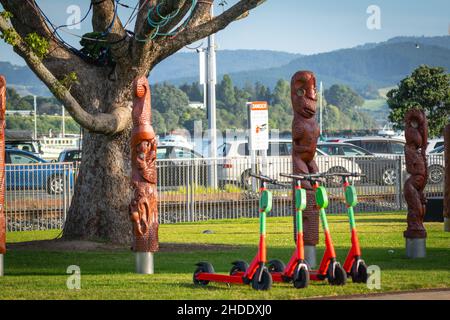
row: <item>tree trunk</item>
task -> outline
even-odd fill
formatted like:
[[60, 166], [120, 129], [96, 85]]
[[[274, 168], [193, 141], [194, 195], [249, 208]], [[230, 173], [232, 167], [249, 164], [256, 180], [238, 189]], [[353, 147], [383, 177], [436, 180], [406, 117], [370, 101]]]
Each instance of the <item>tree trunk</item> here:
[[83, 150], [82, 161], [75, 188], [75, 193], [67, 217], [63, 234], [64, 239], [104, 240], [115, 243], [130, 244], [132, 239], [131, 224], [129, 217], [129, 206], [131, 197], [130, 176], [131, 169], [130, 162], [130, 149], [129, 142], [131, 123], [130, 128], [119, 134], [111, 137], [103, 135], [86, 132], [83, 138]]

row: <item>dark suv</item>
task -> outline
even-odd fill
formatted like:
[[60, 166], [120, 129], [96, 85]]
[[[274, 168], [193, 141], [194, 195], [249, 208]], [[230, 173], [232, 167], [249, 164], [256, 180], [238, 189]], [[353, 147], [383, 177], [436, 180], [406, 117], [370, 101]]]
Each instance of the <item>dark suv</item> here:
[[360, 138], [345, 139], [340, 142], [349, 143], [362, 148], [376, 155], [404, 155], [404, 151], [405, 141], [399, 139], [376, 137], [362, 137]]

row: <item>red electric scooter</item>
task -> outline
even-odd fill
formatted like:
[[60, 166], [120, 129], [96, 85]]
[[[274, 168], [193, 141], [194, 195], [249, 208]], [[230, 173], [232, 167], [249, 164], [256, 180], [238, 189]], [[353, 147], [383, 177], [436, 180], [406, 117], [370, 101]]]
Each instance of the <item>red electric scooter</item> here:
[[327, 217], [325, 209], [329, 206], [328, 197], [325, 187], [319, 185], [319, 181], [323, 181], [325, 176], [324, 174], [312, 174], [308, 175], [291, 175], [301, 180], [306, 180], [310, 181], [315, 191], [315, 197], [317, 205], [319, 209], [319, 214], [323, 229], [325, 238], [325, 251], [318, 270], [310, 270], [310, 280], [321, 281], [328, 279], [328, 282], [332, 285], [345, 285], [347, 278], [347, 276], [345, 271], [337, 260], [335, 251], [330, 231], [328, 225]]
[[352, 245], [349, 251], [344, 264], [343, 267], [349, 277], [350, 275], [354, 283], [366, 283], [368, 277], [367, 270], [367, 266], [361, 256], [361, 252], [354, 214], [354, 207], [358, 204], [356, 188], [350, 183], [349, 178], [352, 177], [362, 177], [366, 175], [355, 173], [335, 173], [327, 175], [332, 176], [342, 177], [342, 181], [348, 215], [351, 233], [351, 243]]
[[[324, 174], [310, 174], [298, 175], [282, 174], [283, 177], [287, 177], [297, 181], [296, 196], [298, 195], [298, 190], [302, 190], [299, 181], [306, 180], [310, 181], [315, 191], [315, 196], [320, 218], [325, 236], [325, 252], [318, 270], [313, 270], [308, 266], [304, 267], [301, 263], [299, 270], [303, 270], [303, 276], [308, 270], [309, 276], [309, 280], [320, 281], [327, 279], [331, 285], [344, 285], [347, 281], [347, 274], [340, 264], [336, 259], [336, 255], [328, 224], [327, 216], [325, 210], [328, 206], [328, 196], [325, 187], [319, 186], [319, 181], [324, 181]], [[274, 281], [278, 281], [287, 282], [294, 281], [294, 286], [298, 288], [306, 287], [309, 283], [301, 277], [296, 279], [292, 276], [299, 276], [299, 274], [292, 273], [292, 268], [296, 266], [296, 261], [301, 261], [306, 264], [304, 256], [303, 243], [303, 234], [301, 231], [301, 241], [299, 237], [300, 233], [298, 231], [297, 238], [296, 251], [286, 267], [282, 261], [278, 260], [273, 260], [269, 262], [268, 266]], [[304, 203], [299, 203], [296, 197], [296, 215], [300, 212], [299, 208], [306, 209], [306, 193], [305, 191]], [[303, 230], [302, 219], [297, 217], [297, 230]], [[296, 285], [295, 280], [299, 281]]]
[[197, 264], [197, 268], [194, 273], [193, 278], [194, 284], [204, 286], [208, 285], [211, 282], [218, 282], [232, 284], [251, 284], [254, 290], [269, 290], [272, 285], [272, 276], [265, 265], [266, 261], [266, 216], [271, 212], [272, 206], [272, 193], [265, 187], [269, 183], [273, 183], [276, 181], [263, 175], [249, 174], [253, 177], [261, 181], [259, 208], [260, 218], [260, 238], [259, 242], [258, 253], [252, 261], [250, 265], [242, 261], [232, 262], [233, 266], [229, 275], [216, 274], [212, 265], [207, 262], [201, 262]]
[[296, 236], [296, 248], [287, 266], [280, 260], [271, 260], [268, 264], [268, 268], [272, 275], [273, 281], [278, 282], [292, 282], [295, 288], [304, 288], [308, 286], [310, 278], [309, 268], [305, 260], [304, 251], [303, 228], [303, 210], [306, 209], [307, 203], [306, 194], [306, 190], [301, 187], [301, 180], [306, 178], [300, 175], [296, 176], [285, 174], [280, 174], [281, 177], [289, 178], [295, 181], [295, 198]]

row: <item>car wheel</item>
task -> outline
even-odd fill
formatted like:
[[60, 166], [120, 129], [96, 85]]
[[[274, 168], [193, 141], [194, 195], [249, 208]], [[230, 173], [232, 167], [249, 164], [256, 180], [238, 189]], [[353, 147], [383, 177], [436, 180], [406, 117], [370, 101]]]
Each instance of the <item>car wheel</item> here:
[[395, 185], [395, 184], [397, 181], [397, 170], [394, 168], [388, 168], [384, 170], [382, 174], [382, 183], [385, 185], [390, 186]]
[[[327, 178], [327, 183], [329, 187], [338, 187], [340, 186], [342, 182], [342, 178], [337, 176], [335, 176]], [[348, 172], [345, 168], [341, 167], [333, 167], [329, 169], [327, 173], [329, 174], [338, 173], [348, 173]]]
[[62, 176], [58, 175], [53, 175], [55, 176], [50, 177], [47, 184], [47, 192], [50, 194], [60, 194], [64, 192], [64, 180]]
[[445, 172], [443, 167], [439, 165], [433, 165], [428, 168], [429, 175], [429, 182], [432, 184], [437, 184], [442, 182], [444, 178]]

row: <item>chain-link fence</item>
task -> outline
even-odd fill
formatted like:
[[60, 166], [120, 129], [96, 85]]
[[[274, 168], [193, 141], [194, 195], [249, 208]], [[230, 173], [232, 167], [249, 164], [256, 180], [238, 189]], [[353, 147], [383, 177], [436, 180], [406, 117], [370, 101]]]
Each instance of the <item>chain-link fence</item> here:
[[[291, 157], [269, 157], [264, 160], [260, 159], [253, 165], [249, 157], [231, 159], [175, 159], [158, 161], [159, 214], [161, 223], [174, 223], [202, 221], [212, 219], [232, 219], [258, 216], [258, 203], [257, 182], [249, 175], [253, 170], [279, 180], [284, 184], [291, 183], [285, 178], [280, 178], [280, 173], [290, 173], [292, 165]], [[51, 163], [47, 164], [6, 165], [6, 204], [7, 226], [9, 231], [59, 229], [63, 226], [73, 193], [78, 170], [76, 164], [64, 163]], [[407, 207], [403, 198], [403, 185], [407, 177], [404, 160], [402, 156], [364, 157], [343, 157], [317, 156], [316, 160], [319, 172], [357, 172], [366, 175], [354, 181], [359, 197], [357, 212], [381, 212], [403, 210]], [[444, 183], [444, 159], [442, 154], [428, 156], [429, 180], [426, 192], [428, 197], [438, 197], [443, 195]], [[290, 216], [292, 212], [291, 203], [292, 197], [291, 188], [277, 185], [270, 185], [273, 195], [273, 216]], [[345, 207], [342, 187], [339, 179], [328, 178], [324, 184], [329, 192], [330, 203], [327, 213], [345, 213]]]

